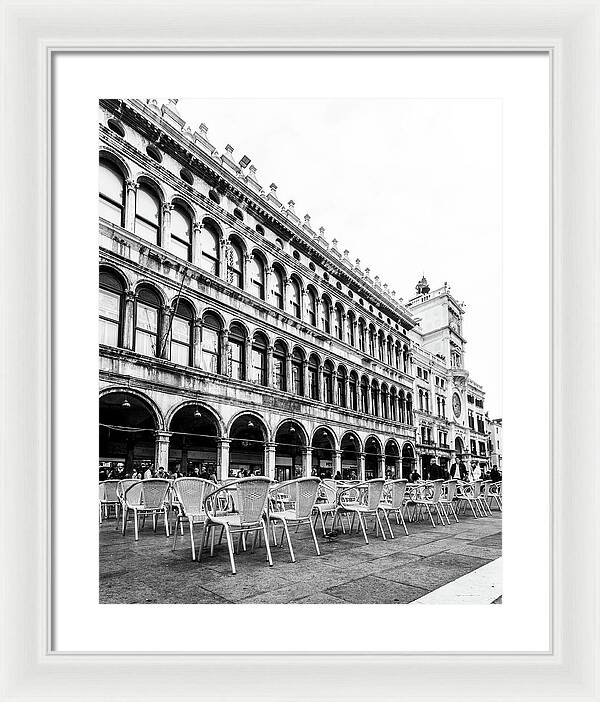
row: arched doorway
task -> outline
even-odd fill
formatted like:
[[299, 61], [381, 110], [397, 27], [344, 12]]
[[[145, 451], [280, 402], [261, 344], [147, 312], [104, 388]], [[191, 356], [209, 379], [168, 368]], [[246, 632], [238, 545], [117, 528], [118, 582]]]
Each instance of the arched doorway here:
[[267, 437], [267, 431], [263, 421], [253, 415], [243, 414], [236, 418], [231, 427], [229, 434], [231, 441], [229, 458], [228, 477], [246, 477], [252, 475], [265, 475], [264, 448]]
[[290, 480], [302, 476], [303, 470], [302, 459], [303, 449], [306, 449], [306, 442], [304, 430], [299, 423], [293, 420], [289, 420], [280, 425], [276, 433], [275, 440], [276, 445], [275, 454], [275, 479], [278, 481]]
[[407, 442], [403, 445], [402, 450], [402, 478], [408, 479], [415, 465], [415, 457], [414, 450], [411, 444]]
[[383, 457], [381, 445], [379, 441], [376, 437], [369, 437], [365, 444], [365, 479], [368, 480], [383, 476], [380, 475], [381, 470], [380, 466]]
[[312, 474], [322, 478], [332, 478], [334, 474], [334, 458], [335, 438], [330, 430], [323, 428], [316, 431], [312, 440]]
[[175, 412], [170, 422], [169, 431], [172, 432], [169, 445], [169, 469], [185, 476], [208, 477], [217, 474], [219, 425], [214, 415], [208, 409], [195, 405], [185, 405]]
[[342, 478], [345, 480], [358, 480], [360, 476], [360, 466], [359, 462], [360, 450], [360, 442], [357, 436], [352, 432], [347, 432], [342, 438], [340, 446], [341, 450], [341, 466]]
[[126, 391], [115, 391], [103, 395], [99, 400], [99, 457], [100, 479], [119, 478], [132, 475], [134, 470], [143, 474], [146, 469], [155, 466], [155, 432], [157, 428], [156, 415], [150, 404], [136, 395]]
[[400, 477], [400, 454], [397, 442], [391, 439], [386, 442], [385, 449], [385, 478], [395, 479]]

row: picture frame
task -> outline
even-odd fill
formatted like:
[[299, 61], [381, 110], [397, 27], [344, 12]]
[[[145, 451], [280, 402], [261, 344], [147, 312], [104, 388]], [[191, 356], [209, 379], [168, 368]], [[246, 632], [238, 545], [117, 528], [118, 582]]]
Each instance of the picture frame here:
[[[288, 700], [361, 698], [400, 699], [473, 699], [520, 700], [550, 697], [566, 700], [600, 699], [598, 687], [598, 508], [593, 441], [599, 417], [597, 360], [599, 291], [597, 230], [599, 205], [598, 124], [600, 32], [598, 2], [557, 0], [553, 3], [431, 0], [426, 6], [403, 2], [357, 5], [346, 0], [309, 5], [298, 2], [183, 2], [168, 7], [169, 23], [163, 22], [167, 4], [115, 6], [96, 0], [90, 2], [3, 4], [3, 122], [2, 138], [5, 233], [19, 232], [7, 240], [0, 278], [3, 328], [15, 332], [3, 335], [4, 400], [0, 422], [4, 439], [2, 484], [7, 497], [1, 512], [5, 586], [0, 590], [2, 655], [0, 700], [88, 698], [137, 700], [179, 698]], [[71, 51], [441, 51], [548, 52], [552, 62], [552, 321], [551, 420], [553, 572], [552, 650], [542, 654], [455, 655], [383, 654], [159, 654], [56, 653], [51, 646], [52, 614], [51, 579], [52, 533], [49, 528], [52, 500], [52, 209], [51, 91], [53, 61], [60, 52]]]

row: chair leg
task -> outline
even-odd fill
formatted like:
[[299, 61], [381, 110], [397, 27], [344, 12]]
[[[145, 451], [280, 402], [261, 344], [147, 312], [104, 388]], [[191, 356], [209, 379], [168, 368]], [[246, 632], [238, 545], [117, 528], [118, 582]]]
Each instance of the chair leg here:
[[236, 570], [235, 566], [234, 555], [233, 539], [228, 526], [226, 526], [225, 531], [227, 542], [230, 560], [231, 569], [233, 574], [236, 574]]
[[427, 511], [429, 515], [433, 527], [436, 527], [435, 521], [433, 518], [430, 508], [428, 504], [426, 504]]
[[395, 537], [392, 530], [387, 510], [383, 510], [384, 517], [387, 523], [390, 535], [390, 536], [393, 540]]
[[267, 559], [270, 566], [274, 565], [273, 564], [270, 547], [268, 536], [268, 533], [266, 521], [263, 517], [262, 521], [264, 537], [265, 537], [265, 543], [267, 555]]
[[457, 523], [459, 523], [459, 520], [453, 503], [450, 503], [450, 507], [456, 522]]
[[[192, 560], [196, 559], [195, 558], [195, 546], [193, 528], [193, 519], [190, 517], [188, 517], [189, 526], [190, 532], [191, 548]], [[177, 524], [174, 531], [175, 536], [177, 533]]]
[[178, 515], [176, 521], [173, 538], [173, 542], [172, 551], [175, 551], [178, 531], [179, 522], [181, 518], [179, 514]]
[[201, 560], [202, 551], [205, 545], [205, 539], [208, 535], [206, 530], [210, 530], [210, 526], [205, 519], [203, 525], [200, 544], [197, 555], [195, 557], [198, 562]]
[[375, 513], [376, 521], [381, 531], [381, 533], [383, 540], [387, 540], [381, 521], [379, 513], [379, 509], [376, 509]]
[[169, 523], [168, 512], [167, 508], [165, 507], [163, 511], [164, 516], [165, 530], [167, 539], [170, 535]]
[[103, 522], [102, 513], [102, 506], [103, 505], [99, 504], [99, 523], [101, 526]]
[[271, 529], [274, 547], [278, 545], [277, 541], [276, 530], [276, 529], [274, 521], [271, 521]]
[[318, 512], [320, 518], [322, 529], [323, 535], [324, 537], [326, 533], [325, 526], [325, 522], [323, 513], [320, 509]]
[[156, 522], [157, 524], [156, 512], [152, 512], [153, 531], [155, 534], [156, 532]]
[[[284, 518], [282, 521], [283, 529], [285, 533], [288, 544], [289, 549], [292, 563], [295, 563], [296, 561], [292, 545], [288, 527], [287, 522]], [[282, 544], [283, 542], [283, 536], [282, 538]]]
[[399, 514], [402, 525], [406, 536], [408, 536], [409, 535], [405, 521], [401, 510], [398, 510], [397, 512], [397, 516]]
[[317, 554], [317, 555], [321, 555], [314, 526], [312, 519], [309, 517], [308, 523], [309, 523], [312, 535], [313, 540]]
[[[214, 555], [214, 538], [215, 540], [214, 527], [211, 531], [211, 535], [210, 552], [210, 556], [213, 557]], [[222, 537], [222, 532], [221, 535]]]
[[138, 513], [136, 509], [133, 510], [134, 514], [134, 525], [135, 541], [139, 540], [138, 539]]
[[367, 544], [369, 543], [365, 524], [362, 514], [359, 511], [358, 514], [358, 519], [362, 529], [366, 545]]

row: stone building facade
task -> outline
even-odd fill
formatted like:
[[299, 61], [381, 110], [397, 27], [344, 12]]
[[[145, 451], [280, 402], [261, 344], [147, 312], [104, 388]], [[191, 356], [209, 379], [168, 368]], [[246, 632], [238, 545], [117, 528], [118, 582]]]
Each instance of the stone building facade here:
[[220, 479], [254, 472], [280, 479], [313, 474], [361, 478], [408, 475], [414, 467], [428, 473], [430, 465], [464, 463], [469, 469], [479, 447], [479, 425], [469, 426], [468, 396], [483, 400], [483, 390], [472, 382], [463, 367], [464, 343], [460, 331], [462, 308], [445, 286], [431, 294], [425, 280], [418, 285], [417, 295], [404, 306], [387, 286], [325, 238], [323, 229], [314, 232], [308, 215], [299, 218], [292, 202], [280, 203], [275, 184], [264, 190], [248, 157], [237, 161], [229, 144], [220, 155], [210, 142], [205, 125], [192, 132], [177, 111], [176, 101], [106, 100], [99, 104], [100, 160], [99, 200], [100, 292], [100, 462], [124, 464], [126, 470], [151, 464], [189, 474], [195, 469], [214, 471]]

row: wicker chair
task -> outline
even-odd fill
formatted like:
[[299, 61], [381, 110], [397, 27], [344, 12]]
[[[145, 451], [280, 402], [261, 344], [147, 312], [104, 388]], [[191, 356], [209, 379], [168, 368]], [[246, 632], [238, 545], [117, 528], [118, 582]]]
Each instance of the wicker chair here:
[[118, 522], [120, 504], [120, 500], [117, 494], [117, 487], [120, 481], [113, 479], [100, 482], [99, 485], [99, 510], [100, 524], [102, 524], [103, 513], [106, 518], [108, 519], [110, 507], [114, 507], [115, 513], [115, 518]]
[[277, 522], [281, 522], [282, 528], [281, 546], [283, 543], [283, 534], [285, 533], [290, 553], [291, 561], [296, 562], [289, 532], [288, 524], [296, 526], [296, 531], [301, 524], [309, 524], [317, 555], [321, 555], [317, 540], [312, 517], [319, 490], [320, 478], [307, 477], [280, 483], [270, 489], [270, 500], [269, 519], [272, 529], [274, 545], [277, 546], [276, 529]]
[[204, 509], [204, 498], [215, 489], [215, 484], [211, 481], [200, 478], [190, 477], [184, 477], [174, 480], [172, 487], [175, 497], [174, 505], [177, 511], [177, 516], [173, 534], [173, 543], [172, 550], [175, 550], [178, 532], [178, 526], [181, 526], [181, 533], [183, 537], [183, 524], [187, 519], [190, 531], [192, 561], [196, 558], [193, 528], [194, 524], [204, 524], [206, 517], [206, 513]]
[[352, 530], [355, 516], [357, 517], [362, 529], [365, 543], [369, 544], [368, 540], [365, 522], [365, 517], [374, 516], [375, 520], [376, 530], [381, 529], [382, 539], [386, 539], [379, 513], [381, 510], [381, 498], [385, 481], [382, 477], [349, 486], [341, 490], [337, 495], [338, 508], [335, 518], [341, 522], [342, 516], [352, 515], [352, 524], [349, 530]]
[[[116, 495], [118, 500], [119, 500], [122, 518], [121, 530], [124, 528], [125, 513], [124, 496], [127, 489], [131, 486], [141, 481], [137, 479], [127, 478], [119, 481], [116, 487]], [[117, 520], [116, 529], [117, 531], [119, 529], [119, 525]]]
[[458, 506], [457, 513], [466, 513], [467, 505], [476, 519], [487, 515], [483, 510], [481, 505], [480, 484], [478, 481], [472, 482], [458, 481], [456, 495]]
[[326, 534], [326, 523], [328, 515], [332, 517], [332, 530], [338, 508], [337, 497], [337, 485], [336, 481], [327, 479], [322, 480], [318, 488], [317, 499], [314, 508], [320, 520], [324, 537]]
[[[233, 543], [233, 535], [238, 533], [245, 543], [245, 536], [251, 532], [255, 533], [253, 551], [256, 544], [256, 538], [261, 530], [264, 536], [269, 567], [273, 565], [268, 537], [267, 524], [267, 517], [269, 490], [272, 481], [265, 477], [251, 477], [233, 481], [214, 490], [205, 497], [203, 503], [206, 514], [206, 519], [203, 525], [202, 537], [197, 559], [201, 560], [202, 548], [207, 532], [211, 532], [211, 557], [214, 551], [214, 527], [224, 527], [228, 548], [232, 573], [236, 574]], [[224, 504], [221, 498], [226, 493], [228, 498]]]
[[502, 480], [494, 483], [490, 483], [487, 490], [487, 501], [490, 511], [494, 502], [501, 513], [502, 509]]
[[451, 512], [457, 524], [459, 521], [454, 505], [456, 498], [457, 484], [457, 480], [447, 480], [442, 485], [439, 501], [442, 510], [446, 518], [448, 525], [450, 524], [449, 511]]
[[411, 495], [410, 499], [413, 505], [413, 515], [412, 522], [423, 515], [423, 508], [425, 508], [431, 520], [432, 526], [436, 527], [435, 520], [431, 510], [432, 506], [437, 513], [441, 524], [445, 524], [440, 507], [440, 499], [443, 481], [444, 480], [424, 481], [411, 486]]
[[137, 481], [126, 489], [123, 498], [124, 513], [122, 534], [125, 534], [126, 527], [129, 511], [133, 511], [134, 521], [135, 540], [138, 541], [139, 519], [140, 515], [145, 520], [146, 516], [151, 515], [153, 520], [153, 530], [156, 532], [157, 518], [162, 512], [164, 519], [166, 536], [169, 537], [168, 509], [166, 503], [167, 494], [171, 483], [165, 479], [149, 479]]
[[389, 480], [385, 483], [380, 504], [380, 508], [383, 512], [389, 531], [391, 538], [395, 538], [391, 526], [389, 519], [389, 513], [394, 512], [397, 525], [401, 523], [406, 534], [408, 537], [408, 532], [403, 514], [407, 483], [406, 479]]

